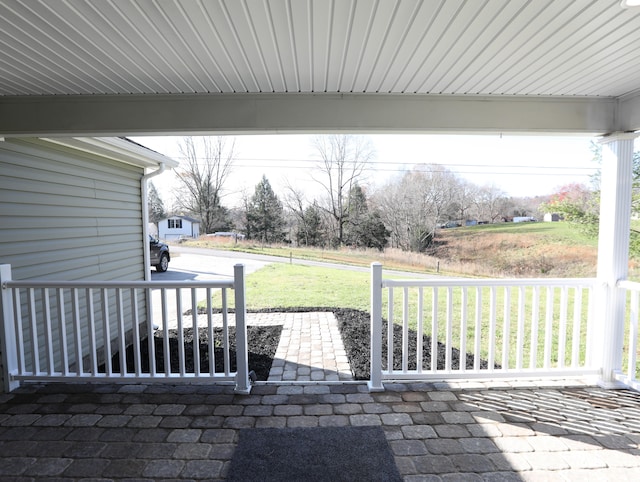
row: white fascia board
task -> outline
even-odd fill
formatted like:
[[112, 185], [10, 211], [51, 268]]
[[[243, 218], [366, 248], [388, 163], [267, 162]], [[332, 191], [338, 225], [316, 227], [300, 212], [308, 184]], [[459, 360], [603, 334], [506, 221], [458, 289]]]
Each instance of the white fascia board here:
[[619, 101], [618, 111], [617, 130], [623, 132], [640, 131], [640, 89], [631, 94], [620, 98]]
[[121, 162], [144, 168], [155, 168], [160, 165], [164, 164], [166, 168], [173, 168], [177, 167], [179, 163], [175, 160], [147, 148], [125, 139], [112, 137], [76, 137], [72, 138], [42, 138], [46, 141]]

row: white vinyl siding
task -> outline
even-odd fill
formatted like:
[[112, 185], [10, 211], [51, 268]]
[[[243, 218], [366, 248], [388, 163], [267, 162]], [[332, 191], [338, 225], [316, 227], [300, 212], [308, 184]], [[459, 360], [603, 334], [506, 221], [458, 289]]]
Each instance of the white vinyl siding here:
[[[36, 139], [11, 139], [0, 142], [0, 264], [11, 264], [13, 279], [90, 280], [144, 280], [141, 179], [144, 173], [142, 168]], [[99, 345], [103, 345], [100, 302], [96, 300], [96, 333]], [[83, 354], [88, 344], [88, 324], [82, 328]], [[23, 319], [28, 313], [26, 304], [27, 295], [22, 293]], [[145, 321], [144, 300], [140, 299], [140, 320]], [[71, 319], [70, 299], [65, 299], [67, 318]], [[40, 309], [42, 293], [36, 292], [36, 310]], [[51, 329], [54, 340], [60, 334], [55, 323]], [[112, 334], [116, 333], [115, 318], [111, 318]], [[86, 306], [81, 299], [81, 310], [86, 314]], [[31, 336], [27, 331], [24, 340], [28, 342]], [[59, 349], [59, 343], [54, 343], [55, 350]]]
[[117, 279], [135, 280], [144, 278], [143, 253], [143, 241], [140, 180], [143, 174], [142, 168], [90, 155], [37, 140], [29, 139], [0, 141], [0, 263], [11, 263], [14, 279], [45, 278], [67, 280], [90, 279], [106, 280]]

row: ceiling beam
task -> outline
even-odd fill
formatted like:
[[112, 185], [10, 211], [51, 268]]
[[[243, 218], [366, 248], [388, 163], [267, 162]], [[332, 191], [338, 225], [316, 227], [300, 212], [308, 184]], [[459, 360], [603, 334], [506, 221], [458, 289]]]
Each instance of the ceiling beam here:
[[599, 135], [615, 130], [616, 100], [611, 98], [572, 97], [478, 96], [392, 94], [290, 94], [251, 94], [52, 96], [0, 97], [0, 136], [32, 136], [45, 137], [68, 136], [103, 136], [270, 133], [392, 132], [423, 133], [469, 133], [473, 132], [552, 133]]

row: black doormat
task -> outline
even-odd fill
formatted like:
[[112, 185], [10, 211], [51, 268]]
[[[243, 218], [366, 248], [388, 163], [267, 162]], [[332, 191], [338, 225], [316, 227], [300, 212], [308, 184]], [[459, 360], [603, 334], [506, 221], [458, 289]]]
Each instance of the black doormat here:
[[227, 480], [236, 481], [390, 481], [402, 481], [394, 460], [392, 452], [381, 427], [323, 427], [321, 428], [267, 428], [245, 429], [240, 431], [238, 444], [231, 462]]

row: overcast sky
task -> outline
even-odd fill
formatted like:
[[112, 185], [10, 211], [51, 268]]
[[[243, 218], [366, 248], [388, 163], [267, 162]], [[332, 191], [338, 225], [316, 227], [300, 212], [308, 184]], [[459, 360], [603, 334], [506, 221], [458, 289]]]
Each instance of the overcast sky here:
[[[411, 135], [377, 134], [368, 136], [375, 149], [376, 155], [368, 181], [369, 185], [378, 186], [421, 163], [441, 164], [479, 186], [493, 184], [512, 196], [533, 196], [550, 194], [559, 186], [572, 182], [589, 184], [589, 177], [598, 167], [593, 161], [590, 143], [598, 139], [586, 137], [552, 137], [497, 135], [464, 136], [460, 135]], [[318, 185], [311, 178], [310, 172], [319, 159], [310, 135], [235, 135], [236, 162], [229, 183], [225, 205], [232, 207], [237, 204], [243, 189], [251, 193], [264, 173], [276, 192], [287, 182], [308, 192], [310, 199], [318, 190]], [[181, 137], [132, 137], [133, 140], [156, 151], [180, 161], [179, 144]], [[166, 173], [153, 180], [168, 208], [171, 204], [169, 194], [175, 184], [172, 173]]]

